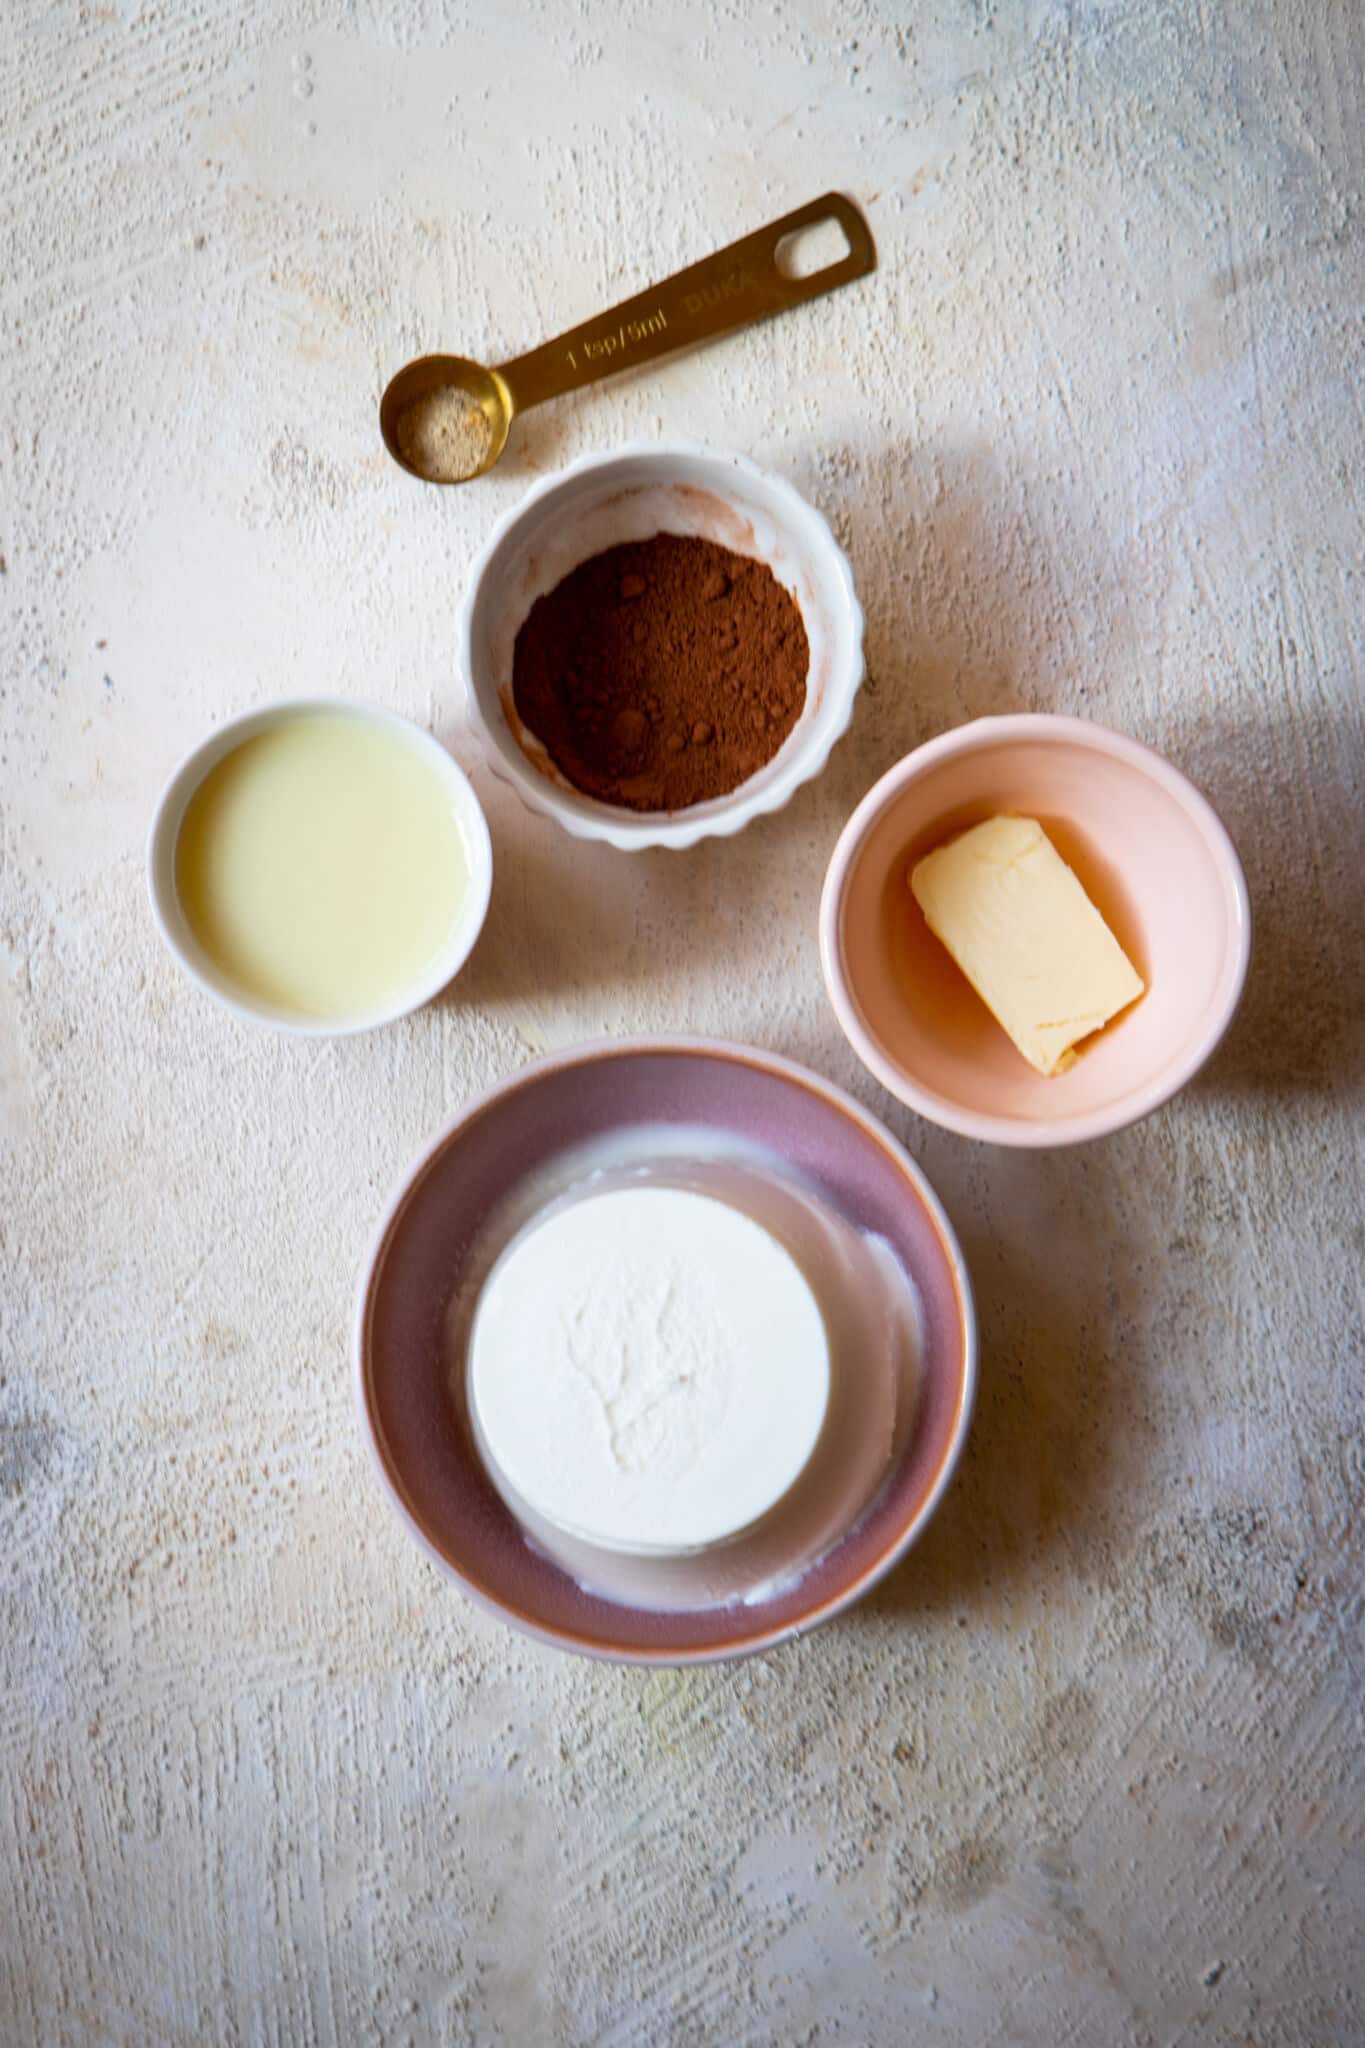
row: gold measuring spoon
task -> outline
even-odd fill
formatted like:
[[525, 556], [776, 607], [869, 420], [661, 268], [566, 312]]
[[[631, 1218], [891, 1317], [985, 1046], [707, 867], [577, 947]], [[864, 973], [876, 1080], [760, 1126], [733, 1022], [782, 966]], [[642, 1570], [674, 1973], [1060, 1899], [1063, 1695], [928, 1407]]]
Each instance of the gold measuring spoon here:
[[[461, 357], [438, 354], [416, 358], [397, 373], [384, 392], [380, 408], [380, 430], [389, 453], [407, 472], [432, 483], [464, 482], [488, 471], [502, 454], [514, 414], [654, 358], [786, 311], [865, 275], [876, 266], [876, 253], [870, 230], [858, 209], [839, 193], [828, 193], [518, 358], [491, 369]], [[794, 234], [830, 220], [838, 223], [848, 244], [847, 254], [809, 276], [791, 276], [781, 268], [782, 245]]]

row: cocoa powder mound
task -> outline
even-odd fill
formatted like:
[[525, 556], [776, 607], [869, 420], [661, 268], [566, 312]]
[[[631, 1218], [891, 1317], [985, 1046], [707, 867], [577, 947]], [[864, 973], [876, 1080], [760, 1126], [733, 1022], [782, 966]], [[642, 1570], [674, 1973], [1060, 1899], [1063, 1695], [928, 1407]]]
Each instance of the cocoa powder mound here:
[[809, 646], [799, 608], [766, 565], [699, 538], [660, 533], [645, 541], [618, 545], [583, 562], [535, 604], [516, 636], [513, 691], [516, 712], [572, 784], [599, 800], [637, 811], [674, 811], [731, 793], [772, 758], [793, 728], [805, 702]]

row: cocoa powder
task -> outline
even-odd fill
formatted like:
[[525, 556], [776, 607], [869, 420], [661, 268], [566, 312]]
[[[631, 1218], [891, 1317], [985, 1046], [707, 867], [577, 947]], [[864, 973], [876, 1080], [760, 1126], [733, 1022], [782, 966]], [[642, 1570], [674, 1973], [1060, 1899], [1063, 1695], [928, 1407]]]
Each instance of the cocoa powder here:
[[660, 533], [645, 541], [618, 545], [583, 562], [536, 603], [516, 636], [513, 691], [516, 712], [572, 784], [592, 797], [636, 811], [676, 811], [728, 794], [770, 761], [792, 729], [804, 705], [810, 648], [800, 610], [766, 565], [699, 538]]

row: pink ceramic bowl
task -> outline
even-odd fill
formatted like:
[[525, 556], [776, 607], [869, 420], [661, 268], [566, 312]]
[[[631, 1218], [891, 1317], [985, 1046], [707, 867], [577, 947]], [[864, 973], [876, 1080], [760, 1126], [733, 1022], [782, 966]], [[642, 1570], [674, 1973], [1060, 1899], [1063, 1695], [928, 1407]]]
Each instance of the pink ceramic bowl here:
[[[1136, 1121], [1176, 1093], [1211, 1055], [1236, 1011], [1249, 963], [1250, 911], [1242, 868], [1228, 834], [1207, 802], [1176, 769], [1143, 744], [1084, 720], [1061, 716], [1021, 715], [978, 720], [927, 743], [887, 773], [857, 808], [836, 845], [821, 898], [820, 938], [823, 975], [840, 1024], [865, 1065], [894, 1095], [930, 1120], [972, 1138], [1015, 1146], [1054, 1146], [1104, 1136]], [[1147, 982], [1145, 997], [1089, 1042], [1067, 1074], [1043, 1078], [1024, 1061], [928, 927], [907, 883], [914, 860], [962, 829], [992, 815], [1010, 812], [1038, 817]]]
[[[469, 1104], [416, 1163], [379, 1228], [362, 1280], [355, 1332], [356, 1390], [361, 1424], [388, 1499], [428, 1557], [481, 1603], [542, 1641], [585, 1654], [627, 1662], [676, 1664], [720, 1660], [765, 1649], [828, 1619], [858, 1599], [897, 1562], [922, 1530], [949, 1483], [966, 1437], [975, 1390], [976, 1336], [969, 1281], [951, 1226], [920, 1172], [884, 1129], [851, 1099], [796, 1065], [737, 1045], [697, 1040], [628, 1040], [603, 1043], [540, 1060]], [[707, 1126], [778, 1151], [855, 1224], [887, 1240], [918, 1289], [923, 1319], [921, 1377], [913, 1429], [879, 1494], [852, 1527], [794, 1582], [742, 1604], [693, 1610], [648, 1611], [595, 1597], [530, 1544], [488, 1477], [466, 1421], [451, 1398], [442, 1322], [480, 1222], [490, 1207], [567, 1146], [649, 1124]]]

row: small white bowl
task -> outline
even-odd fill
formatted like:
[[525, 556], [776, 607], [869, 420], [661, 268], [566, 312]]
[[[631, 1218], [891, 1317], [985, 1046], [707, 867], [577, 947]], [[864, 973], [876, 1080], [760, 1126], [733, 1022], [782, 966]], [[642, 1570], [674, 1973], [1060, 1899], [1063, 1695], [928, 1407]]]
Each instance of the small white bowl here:
[[[586, 457], [540, 483], [499, 523], [473, 566], [460, 619], [460, 655], [471, 718], [491, 768], [535, 812], [551, 817], [576, 836], [603, 840], [623, 850], [690, 846], [705, 837], [734, 834], [754, 818], [783, 806], [797, 788], [820, 772], [849, 722], [863, 671], [863, 618], [848, 562], [824, 519], [790, 484], [739, 455], [672, 440]], [[515, 636], [535, 602], [589, 557], [621, 543], [646, 539], [660, 531], [699, 536], [766, 563], [800, 608], [811, 647], [806, 700], [801, 716], [774, 758], [733, 793], [677, 812], [636, 813], [595, 799], [573, 788], [519, 718], [512, 698]]]
[[[492, 849], [486, 820], [470, 781], [441, 744], [411, 721], [385, 709], [343, 698], [318, 697], [283, 700], [233, 719], [192, 750], [171, 776], [159, 801], [148, 841], [148, 881], [152, 908], [162, 936], [179, 965], [198, 986], [238, 1017], [298, 1036], [341, 1037], [384, 1025], [421, 1007], [443, 989], [467, 959], [482, 929], [491, 893]], [[230, 976], [225, 975], [199, 944], [181, 909], [175, 882], [175, 854], [179, 832], [192, 797], [211, 769], [236, 747], [286, 719], [308, 713], [340, 714], [402, 737], [431, 763], [447, 786], [463, 844], [469, 875], [468, 889], [448, 941], [428, 974], [385, 1009], [339, 1020], [309, 1018], [253, 1001]]]

